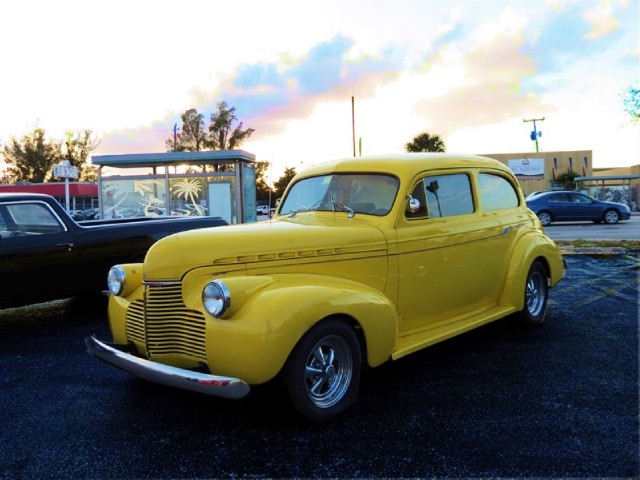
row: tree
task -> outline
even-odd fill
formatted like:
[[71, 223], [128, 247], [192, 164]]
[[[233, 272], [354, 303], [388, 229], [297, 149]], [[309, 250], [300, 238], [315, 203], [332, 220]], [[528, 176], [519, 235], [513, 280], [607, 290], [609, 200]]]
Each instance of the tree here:
[[266, 177], [267, 171], [270, 166], [269, 162], [264, 161], [262, 162], [256, 162], [255, 166], [256, 184], [256, 197], [258, 201], [268, 202], [273, 193], [273, 191], [267, 182]]
[[581, 176], [577, 172], [569, 170], [568, 171], [557, 176], [555, 183], [562, 185], [565, 190], [575, 190], [576, 185], [575, 180], [576, 177]]
[[[255, 130], [251, 128], [243, 129], [243, 122], [238, 122], [235, 112], [235, 107], [229, 107], [226, 102], [222, 101], [217, 103], [217, 111], [210, 116], [209, 135], [208, 139], [211, 149], [216, 150], [229, 150], [240, 146], [246, 140], [250, 137]], [[235, 127], [233, 123], [237, 123]]]
[[26, 134], [19, 140], [12, 136], [7, 144], [2, 146], [2, 151], [5, 161], [9, 166], [9, 174], [13, 182], [26, 182], [41, 183], [52, 179], [54, 165], [58, 164], [63, 159], [60, 141], [47, 139], [45, 130], [41, 128], [36, 128], [31, 132]]
[[[243, 122], [238, 122], [235, 113], [235, 107], [229, 107], [227, 103], [223, 101], [217, 103], [217, 110], [210, 117], [210, 124], [206, 130], [204, 120], [204, 115], [199, 113], [193, 108], [188, 110], [181, 116], [182, 126], [180, 132], [165, 140], [167, 150], [174, 151], [230, 150], [239, 147], [255, 130], [251, 128], [243, 129]], [[224, 171], [224, 166], [215, 164], [215, 171]], [[207, 166], [202, 164], [201, 168], [203, 172], [207, 171]]]
[[182, 124], [181, 131], [165, 141], [166, 148], [170, 151], [201, 151], [207, 147], [207, 134], [204, 123], [204, 115], [197, 112], [195, 108], [187, 109], [181, 116]]
[[631, 122], [636, 124], [640, 123], [640, 88], [629, 86], [622, 95], [623, 99], [623, 103], [625, 112], [629, 114], [631, 118]]
[[290, 182], [292, 178], [296, 175], [296, 171], [294, 167], [290, 168], [286, 167], [284, 172], [282, 176], [275, 182], [274, 187], [274, 195], [276, 199], [281, 198], [286, 188]]
[[77, 167], [79, 174], [79, 180], [94, 181], [97, 179], [96, 167], [87, 164], [89, 154], [97, 148], [101, 141], [95, 136], [91, 130], [86, 129], [81, 131], [75, 131], [67, 130], [65, 133], [65, 139], [62, 146], [62, 150], [64, 158], [70, 161], [71, 165]]
[[439, 135], [435, 134], [433, 135], [425, 132], [418, 135], [410, 142], [405, 145], [406, 151], [409, 152], [445, 152], [446, 148], [445, 143]]

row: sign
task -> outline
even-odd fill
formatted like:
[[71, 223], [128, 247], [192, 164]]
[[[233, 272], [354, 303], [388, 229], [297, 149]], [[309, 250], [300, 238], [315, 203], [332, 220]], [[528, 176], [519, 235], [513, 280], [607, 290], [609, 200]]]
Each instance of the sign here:
[[54, 167], [54, 176], [60, 178], [78, 178], [78, 169], [74, 166], [70, 165], [69, 160], [64, 160], [59, 164]]
[[543, 179], [545, 174], [545, 163], [544, 158], [524, 158], [520, 159], [508, 159], [508, 167], [520, 180], [539, 179]]

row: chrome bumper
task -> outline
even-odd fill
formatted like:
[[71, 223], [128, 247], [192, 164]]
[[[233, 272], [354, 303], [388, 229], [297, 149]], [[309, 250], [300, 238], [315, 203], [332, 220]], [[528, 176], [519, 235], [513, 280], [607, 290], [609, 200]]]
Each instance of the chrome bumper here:
[[85, 338], [88, 352], [92, 355], [102, 360], [148, 381], [168, 386], [224, 398], [233, 399], [241, 398], [247, 395], [250, 389], [249, 385], [243, 381], [236, 378], [212, 375], [166, 365], [132, 355], [100, 341], [93, 336]]

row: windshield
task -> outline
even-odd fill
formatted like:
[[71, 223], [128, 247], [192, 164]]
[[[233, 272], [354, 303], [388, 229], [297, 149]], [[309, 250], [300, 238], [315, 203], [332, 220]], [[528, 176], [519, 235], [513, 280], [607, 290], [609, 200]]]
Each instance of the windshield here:
[[294, 184], [285, 198], [279, 211], [281, 215], [292, 214], [304, 211], [344, 211], [352, 214], [359, 213], [382, 216], [387, 214], [392, 206], [398, 190], [399, 183], [397, 178], [390, 175], [374, 174], [332, 174], [302, 179]]

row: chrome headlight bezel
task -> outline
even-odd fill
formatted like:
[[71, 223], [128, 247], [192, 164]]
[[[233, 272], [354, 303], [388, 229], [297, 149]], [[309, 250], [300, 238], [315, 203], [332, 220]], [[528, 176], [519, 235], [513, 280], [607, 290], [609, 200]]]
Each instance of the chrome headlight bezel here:
[[119, 295], [125, 290], [126, 284], [126, 274], [124, 269], [120, 265], [116, 265], [111, 267], [108, 273], [107, 280], [107, 284], [109, 292], [114, 295]]
[[213, 280], [205, 285], [202, 292], [202, 300], [203, 306], [206, 312], [213, 317], [218, 318], [224, 314], [231, 305], [230, 292], [226, 284], [221, 280]]

